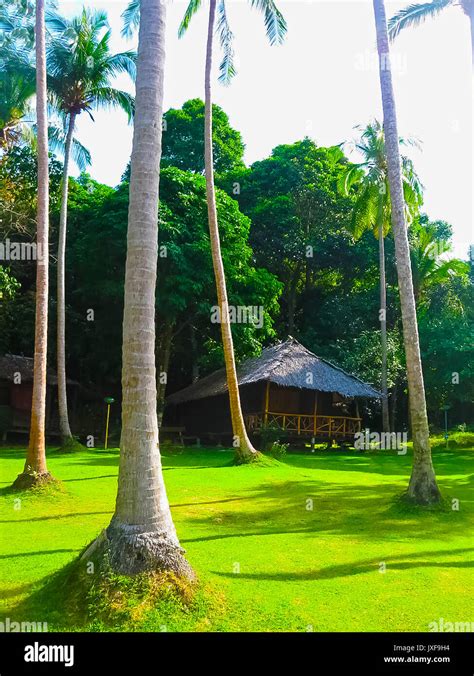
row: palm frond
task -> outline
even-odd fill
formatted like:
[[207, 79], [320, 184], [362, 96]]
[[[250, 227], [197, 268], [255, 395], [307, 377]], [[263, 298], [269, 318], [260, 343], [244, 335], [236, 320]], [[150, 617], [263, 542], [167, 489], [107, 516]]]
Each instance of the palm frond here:
[[96, 109], [101, 108], [120, 108], [127, 114], [129, 122], [132, 122], [134, 114], [135, 101], [134, 97], [130, 93], [110, 87], [99, 87], [94, 90], [93, 95], [93, 103], [91, 107]]
[[108, 64], [111, 68], [112, 74], [124, 73], [128, 74], [133, 81], [135, 81], [136, 75], [136, 65], [137, 53], [132, 50], [124, 52], [118, 53], [107, 59]]
[[251, 6], [263, 13], [266, 32], [268, 38], [271, 45], [283, 43], [287, 30], [287, 24], [285, 19], [276, 6], [274, 0], [251, 0]]
[[124, 38], [130, 39], [139, 27], [140, 19], [140, 0], [131, 0], [121, 15], [123, 23], [121, 34]]
[[236, 73], [234, 62], [234, 57], [233, 42], [234, 36], [229, 26], [225, 4], [225, 0], [220, 0], [218, 7], [218, 18], [216, 26], [216, 30], [223, 52], [223, 57], [219, 69], [220, 74], [218, 79], [224, 84], [228, 85]]
[[349, 195], [350, 191], [354, 184], [355, 184], [363, 178], [364, 173], [360, 165], [352, 165], [343, 173], [339, 177], [337, 183], [337, 188], [339, 193], [346, 196]]
[[191, 20], [194, 15], [199, 9], [202, 3], [202, 0], [190, 0], [186, 10], [185, 14], [181, 23], [178, 30], [178, 37], [182, 38], [189, 26]]
[[[48, 128], [48, 135], [49, 149], [53, 152], [64, 155], [66, 143], [66, 132], [64, 128], [61, 128], [55, 125], [50, 125]], [[82, 145], [77, 139], [73, 138], [71, 150], [72, 159], [76, 164], [81, 172], [85, 170], [91, 163], [91, 156], [89, 150]]]
[[389, 19], [388, 26], [389, 39], [393, 41], [404, 28], [419, 26], [425, 19], [435, 17], [437, 14], [448, 6], [453, 4], [453, 0], [433, 0], [430, 2], [411, 4], [400, 10]]

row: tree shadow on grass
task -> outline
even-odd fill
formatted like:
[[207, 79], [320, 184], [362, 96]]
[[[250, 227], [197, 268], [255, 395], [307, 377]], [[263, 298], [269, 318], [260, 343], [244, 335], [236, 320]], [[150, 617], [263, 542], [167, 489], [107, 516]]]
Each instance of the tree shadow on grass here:
[[[248, 579], [252, 580], [279, 581], [283, 582], [298, 581], [324, 580], [344, 577], [348, 577], [380, 571], [381, 557], [369, 559], [304, 571], [267, 573], [230, 573], [218, 571], [211, 571], [216, 575], [223, 577]], [[431, 567], [440, 568], [474, 568], [474, 560], [466, 561], [434, 561], [425, 559], [443, 556], [456, 556], [474, 552], [474, 548], [457, 548], [459, 549], [426, 551], [384, 557], [383, 562], [388, 572], [392, 570], [406, 570]]]
[[83, 550], [64, 550], [76, 553], [76, 558], [57, 571], [37, 581], [30, 586], [31, 592], [27, 597], [14, 604], [11, 608], [3, 612], [3, 617], [7, 612], [9, 617], [17, 621], [34, 618], [41, 617], [41, 621], [49, 624], [53, 622], [60, 624], [64, 628], [72, 627], [77, 621], [77, 617], [70, 617], [69, 608], [65, 608], [65, 600], [76, 592], [71, 587], [72, 575], [77, 566], [77, 555]]
[[401, 538], [420, 539], [420, 532], [426, 538], [435, 538], [448, 541], [459, 535], [465, 535], [473, 516], [466, 507], [471, 498], [468, 478], [443, 480], [442, 489], [445, 497], [451, 496], [460, 499], [461, 510], [453, 511], [449, 501], [435, 509], [407, 507], [397, 499], [404, 486], [390, 482], [367, 485], [338, 484], [307, 480], [295, 480], [265, 484], [244, 492], [245, 502], [239, 510], [223, 508], [210, 514], [204, 508], [200, 514], [188, 518], [195, 526], [206, 534], [193, 538], [182, 539], [184, 544], [222, 539], [298, 533], [314, 538], [327, 534], [354, 536], [362, 540], [393, 541]]
[[[289, 466], [311, 470], [339, 471], [373, 473], [384, 475], [401, 476], [407, 476], [407, 481], [411, 471], [413, 456], [411, 449], [406, 455], [398, 455], [396, 451], [363, 452], [354, 450], [344, 451], [322, 451], [314, 453], [288, 453], [283, 462]], [[470, 471], [474, 471], [474, 452], [459, 450], [434, 450], [433, 455], [433, 463], [436, 471], [440, 477], [444, 474], [456, 474], [459, 470], [460, 463]]]
[[4, 554], [0, 555], [0, 560], [14, 558], [20, 558], [33, 556], [44, 555], [50, 555], [62, 553], [71, 553], [78, 552], [80, 549], [55, 549], [53, 550], [48, 550], [28, 552], [17, 552], [9, 554]]
[[39, 517], [33, 517], [24, 519], [20, 519], [0, 520], [0, 524], [25, 523], [68, 518], [73, 518], [85, 516], [100, 515], [111, 515], [113, 512], [113, 508], [109, 511], [81, 512], [48, 515]]

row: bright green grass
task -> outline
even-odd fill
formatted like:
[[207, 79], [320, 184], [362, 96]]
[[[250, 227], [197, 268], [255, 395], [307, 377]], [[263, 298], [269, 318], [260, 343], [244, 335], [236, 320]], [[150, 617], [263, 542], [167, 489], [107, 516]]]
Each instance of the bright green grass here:
[[[114, 628], [154, 631], [166, 630], [273, 631], [428, 631], [428, 623], [442, 618], [446, 621], [474, 621], [472, 610], [473, 522], [474, 450], [435, 450], [434, 458], [439, 484], [448, 505], [444, 510], [409, 509], [393, 501], [406, 487], [411, 463], [410, 455], [325, 452], [287, 455], [283, 463], [265, 467], [231, 466], [232, 451], [191, 450], [163, 455], [164, 473], [177, 531], [205, 590], [188, 612], [166, 602], [141, 614], [133, 625], [116, 624]], [[3, 614], [14, 620], [48, 621], [50, 630], [64, 628], [60, 604], [54, 592], [45, 606], [35, 601], [38, 589], [47, 582], [48, 576], [66, 566], [109, 522], [114, 506], [119, 451], [94, 450], [70, 455], [49, 454], [49, 470], [64, 482], [65, 493], [11, 494], [7, 487], [23, 467], [23, 453], [18, 449], [0, 451], [0, 514], [1, 526], [0, 581]], [[452, 498], [460, 500], [459, 511], [450, 509]], [[98, 621], [91, 628], [105, 629]], [[26, 602], [29, 615], [23, 617]], [[379, 572], [383, 563], [387, 572]]]

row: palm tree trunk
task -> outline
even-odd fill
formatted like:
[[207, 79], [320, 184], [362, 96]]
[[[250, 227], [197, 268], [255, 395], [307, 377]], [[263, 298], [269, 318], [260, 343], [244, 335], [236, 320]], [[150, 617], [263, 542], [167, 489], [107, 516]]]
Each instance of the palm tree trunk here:
[[394, 95], [389, 62], [389, 47], [384, 0], [373, 0], [379, 59], [379, 69], [384, 119], [384, 125], [390, 194], [392, 207], [392, 217], [401, 308], [408, 381], [411, 419], [413, 434], [413, 467], [407, 494], [410, 499], [419, 504], [428, 504], [440, 502], [440, 495], [432, 463], [425, 395], [414, 296], [408, 239], [404, 211], [404, 201], [399, 150], [399, 142]]
[[461, 0], [461, 6], [464, 12], [469, 19], [470, 23], [471, 43], [472, 65], [474, 71], [474, 4], [473, 0]]
[[136, 87], [136, 106], [131, 164], [123, 326], [122, 369], [122, 427], [118, 490], [115, 512], [108, 528], [82, 556], [86, 558], [95, 552], [107, 557], [116, 573], [129, 574], [157, 570], [172, 571], [182, 576], [193, 577], [192, 570], [184, 558], [173, 523], [163, 478], [158, 434], [155, 353], [155, 304], [158, 234], [157, 209], [158, 204], [161, 149], [161, 131], [165, 53], [166, 5], [162, 0], [141, 0]]
[[253, 447], [248, 437], [243, 418], [239, 393], [230, 320], [225, 275], [221, 253], [215, 194], [213, 162], [212, 131], [212, 109], [211, 86], [213, 43], [216, 4], [216, 0], [210, 0], [205, 73], [205, 170], [209, 228], [212, 255], [220, 314], [220, 321], [228, 388], [229, 392], [230, 408], [236, 456], [236, 462], [243, 463], [251, 461], [257, 457], [257, 452]]
[[61, 200], [59, 230], [57, 273], [57, 366], [59, 421], [59, 428], [62, 447], [67, 448], [75, 444], [70, 428], [68, 414], [65, 346], [65, 267], [68, 197], [69, 164], [75, 123], [75, 114], [71, 113], [69, 117], [68, 128], [65, 147], [61, 192]]
[[385, 263], [384, 242], [383, 223], [379, 222], [378, 230], [379, 248], [380, 289], [380, 305], [381, 317], [380, 321], [381, 331], [381, 355], [382, 359], [381, 376], [382, 402], [382, 427], [384, 432], [390, 432], [387, 379], [387, 341], [386, 314], [387, 310], [386, 301], [386, 284]]
[[33, 388], [29, 443], [24, 471], [15, 481], [14, 487], [25, 488], [53, 479], [47, 469], [45, 445], [45, 424], [47, 385], [47, 354], [49, 259], [49, 179], [48, 156], [48, 126], [46, 101], [47, 95], [46, 76], [45, 33], [45, 11], [44, 0], [37, 0], [36, 5], [35, 45], [36, 55], [36, 93], [37, 139], [38, 190], [37, 203], [37, 251], [38, 255], [36, 274], [36, 309]]

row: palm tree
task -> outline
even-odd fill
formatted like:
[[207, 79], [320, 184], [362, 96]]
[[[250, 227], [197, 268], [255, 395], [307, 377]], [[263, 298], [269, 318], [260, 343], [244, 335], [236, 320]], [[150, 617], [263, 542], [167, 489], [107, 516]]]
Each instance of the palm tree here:
[[[259, 456], [250, 441], [246, 430], [241, 407], [234, 352], [225, 275], [221, 252], [215, 194], [212, 137], [212, 103], [211, 80], [213, 53], [214, 32], [217, 31], [223, 51], [223, 58], [220, 65], [220, 81], [227, 85], [236, 73], [233, 61], [233, 36], [228, 21], [225, 0], [210, 0], [209, 11], [205, 69], [205, 133], [204, 137], [206, 189], [211, 248], [220, 316], [220, 323], [229, 395], [236, 461], [240, 463], [250, 462]], [[251, 5], [264, 14], [267, 36], [271, 44], [281, 43], [286, 32], [286, 22], [273, 0], [251, 0]], [[193, 16], [201, 5], [201, 0], [190, 0], [179, 30], [180, 38], [184, 35]], [[216, 25], [216, 7], [218, 12], [218, 19]]]
[[123, 329], [122, 404], [122, 419], [121, 450], [118, 489], [115, 512], [109, 527], [83, 555], [86, 559], [93, 553], [99, 557], [105, 556], [114, 570], [123, 574], [131, 574], [152, 570], [167, 570], [188, 577], [193, 577], [193, 572], [183, 556], [172, 519], [164, 485], [158, 438], [155, 354], [155, 296], [157, 261], [157, 211], [159, 191], [165, 50], [166, 4], [160, 0], [141, 0], [141, 18], [139, 34], [136, 103], [131, 168]]
[[69, 166], [77, 116], [86, 111], [93, 120], [92, 110], [102, 108], [121, 107], [131, 120], [133, 112], [133, 98], [129, 93], [113, 88], [110, 83], [111, 79], [119, 73], [125, 72], [135, 78], [135, 53], [130, 51], [114, 54], [110, 53], [110, 31], [108, 27], [106, 14], [102, 12], [91, 12], [84, 9], [80, 16], [68, 21], [64, 20], [64, 33], [52, 39], [48, 52], [48, 66], [50, 99], [63, 118], [66, 131], [60, 214], [57, 274], [57, 360], [59, 423], [62, 447], [72, 449], [76, 444], [70, 429], [67, 404], [65, 338], [65, 265]]
[[452, 246], [449, 242], [439, 238], [435, 224], [428, 224], [424, 226], [419, 226], [411, 236], [410, 247], [411, 263], [413, 278], [414, 294], [416, 305], [426, 309], [427, 303], [426, 293], [435, 286], [446, 283], [454, 276], [464, 277], [468, 275], [470, 265], [465, 261], [455, 258], [445, 259], [444, 255], [452, 250]]
[[[338, 187], [347, 195], [354, 184], [358, 184], [359, 188], [352, 216], [352, 234], [358, 240], [366, 230], [372, 230], [379, 243], [380, 302], [381, 350], [382, 363], [381, 374], [382, 406], [382, 425], [385, 432], [390, 431], [387, 380], [387, 365], [386, 286], [384, 240], [391, 227], [391, 209], [387, 170], [387, 163], [383, 127], [379, 121], [375, 120], [364, 129], [359, 128], [362, 133], [359, 141], [354, 144], [354, 148], [362, 155], [363, 160], [360, 164], [351, 165], [341, 177]], [[422, 197], [422, 188], [411, 162], [408, 157], [402, 157], [402, 178], [406, 217], [411, 220], [420, 206]], [[413, 142], [400, 139], [400, 144], [405, 145]]]
[[35, 45], [36, 59], [36, 91], [38, 182], [37, 213], [37, 239], [38, 251], [42, 252], [37, 261], [35, 341], [33, 390], [29, 444], [23, 473], [19, 475], [13, 485], [17, 488], [25, 488], [54, 480], [47, 469], [45, 447], [45, 431], [47, 352], [48, 304], [49, 194], [47, 98], [47, 89], [45, 35], [45, 13], [44, 0], [37, 0], [36, 5]]
[[389, 36], [391, 40], [395, 39], [403, 29], [410, 27], [417, 26], [428, 18], [435, 17], [443, 10], [449, 7], [460, 6], [463, 11], [470, 21], [471, 43], [472, 62], [474, 66], [474, 0], [432, 0], [429, 2], [417, 3], [409, 5], [397, 12], [389, 21], [388, 26]]
[[0, 152], [6, 152], [23, 138], [25, 134], [25, 117], [31, 113], [31, 104], [36, 90], [35, 75], [35, 69], [17, 58], [1, 59], [2, 74], [0, 78]]
[[407, 492], [408, 498], [418, 504], [430, 504], [439, 502], [441, 498], [432, 462], [427, 413], [420, 350], [407, 229], [405, 219], [405, 210], [396, 111], [391, 72], [389, 65], [390, 53], [384, 0], [373, 0], [379, 62], [379, 70], [384, 120], [384, 128], [388, 179], [391, 203], [391, 211], [401, 309], [409, 394], [409, 403], [413, 440], [413, 468]]

